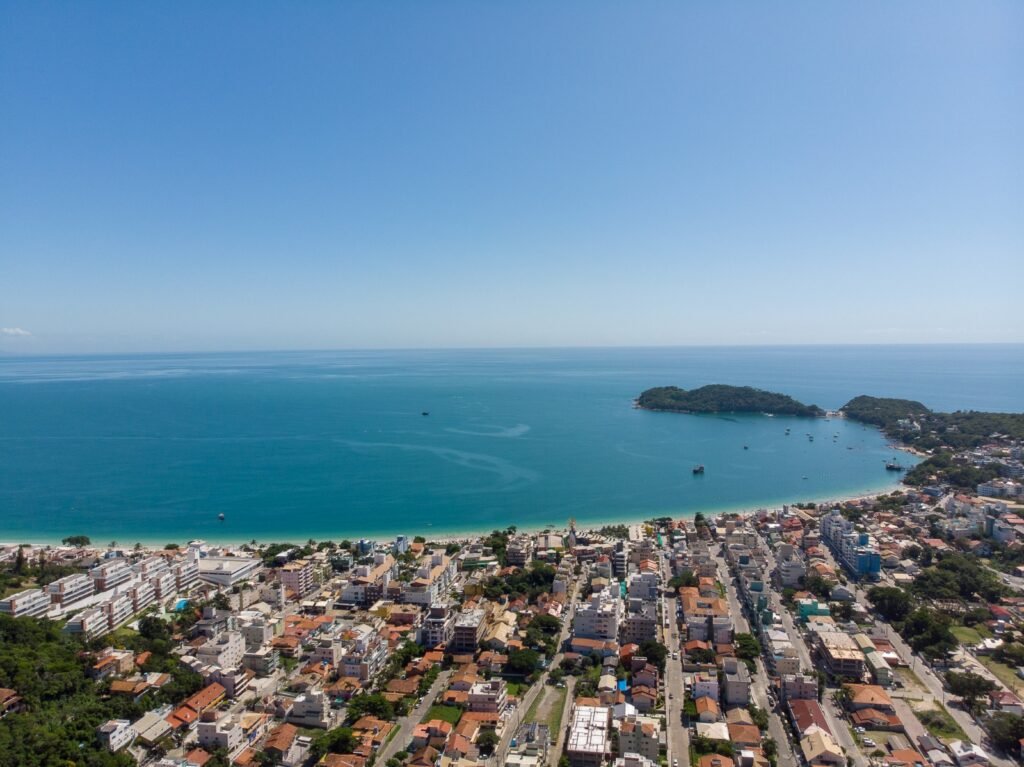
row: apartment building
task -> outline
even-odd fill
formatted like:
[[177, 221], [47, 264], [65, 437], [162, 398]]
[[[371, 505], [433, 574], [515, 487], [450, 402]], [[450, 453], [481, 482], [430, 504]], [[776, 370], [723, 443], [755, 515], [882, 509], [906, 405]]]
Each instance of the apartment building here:
[[532, 559], [534, 550], [534, 543], [532, 537], [527, 535], [519, 535], [510, 540], [507, 546], [506, 555], [508, 564], [514, 566], [523, 567]]
[[196, 658], [206, 665], [215, 666], [225, 669], [233, 669], [240, 666], [246, 650], [245, 640], [239, 631], [225, 631], [212, 640], [208, 641], [197, 649], [195, 653]]
[[50, 594], [40, 589], [29, 589], [15, 594], [0, 600], [0, 614], [5, 614], [14, 617], [43, 617], [49, 609], [51, 604]]
[[456, 615], [450, 604], [435, 604], [430, 607], [424, 620], [421, 632], [422, 642], [426, 647], [431, 648], [448, 645], [452, 640], [454, 634]]
[[46, 590], [49, 594], [52, 603], [65, 607], [85, 598], [92, 596], [95, 592], [94, 580], [84, 573], [79, 573], [61, 578], [47, 585]]
[[403, 591], [403, 599], [408, 602], [427, 606], [443, 601], [447, 598], [457, 571], [455, 560], [445, 554], [443, 550], [434, 550], [424, 557], [424, 562], [417, 571], [412, 581], [406, 585]]
[[97, 607], [85, 610], [72, 617], [65, 625], [63, 631], [70, 634], [81, 635], [88, 641], [103, 635], [109, 631], [109, 620], [104, 611]]
[[459, 614], [455, 619], [450, 647], [451, 652], [473, 652], [477, 649], [485, 627], [486, 614], [484, 608], [475, 608]]
[[288, 563], [279, 568], [278, 574], [281, 585], [297, 599], [301, 599], [314, 590], [316, 585], [314, 564], [311, 560], [300, 559]]
[[468, 710], [472, 712], [491, 713], [501, 715], [507, 706], [507, 689], [505, 681], [501, 679], [493, 679], [488, 681], [473, 684], [469, 689], [467, 702]]
[[129, 619], [134, 613], [134, 605], [132, 597], [127, 593], [111, 597], [106, 601], [99, 605], [102, 612], [107, 616], [108, 622], [108, 630], [113, 630]]
[[587, 604], [576, 611], [573, 624], [573, 636], [579, 638], [609, 640], [617, 640], [619, 633], [619, 627], [622, 617], [623, 604], [613, 589], [605, 589], [593, 594]]
[[93, 579], [95, 586], [95, 591], [99, 592], [109, 590], [129, 582], [135, 574], [127, 560], [121, 559], [113, 559], [96, 566], [89, 571], [89, 576]]
[[618, 732], [618, 754], [638, 754], [657, 763], [660, 749], [660, 733], [659, 729], [654, 721], [642, 720], [635, 716], [628, 716], [623, 719]]
[[638, 599], [630, 599], [628, 609], [620, 625], [620, 636], [622, 644], [633, 643], [640, 644], [657, 638], [658, 622], [656, 604]]

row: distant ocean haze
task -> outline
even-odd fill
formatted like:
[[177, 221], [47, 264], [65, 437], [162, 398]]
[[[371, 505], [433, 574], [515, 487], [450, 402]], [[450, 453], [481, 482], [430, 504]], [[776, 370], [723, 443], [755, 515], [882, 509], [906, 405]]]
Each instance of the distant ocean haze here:
[[[97, 541], [280, 540], [390, 536], [400, 532], [442, 535], [516, 525], [522, 529], [565, 524], [570, 517], [582, 525], [840, 497], [894, 487], [897, 478], [883, 466], [894, 454], [878, 431], [849, 421], [741, 415], [695, 416], [634, 410], [631, 400], [650, 386], [725, 383], [770, 389], [833, 410], [858, 394], [914, 398], [935, 409], [1024, 410], [1024, 346], [828, 347], [315, 352], [0, 359], [0, 540], [46, 541], [82, 532]], [[703, 477], [691, 473], [698, 462], [707, 468]]]

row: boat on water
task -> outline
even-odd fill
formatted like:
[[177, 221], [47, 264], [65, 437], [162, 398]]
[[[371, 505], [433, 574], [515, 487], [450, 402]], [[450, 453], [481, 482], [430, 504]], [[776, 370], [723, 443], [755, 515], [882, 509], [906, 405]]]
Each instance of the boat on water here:
[[812, 435], [808, 435], [808, 440], [812, 442], [814, 441], [814, 436]]
[[422, 411], [421, 415], [424, 416], [429, 416], [429, 411]]
[[218, 515], [218, 519], [223, 522], [225, 519], [226, 518], [224, 513], [219, 513]]
[[701, 475], [705, 473], [705, 467], [703, 464], [699, 464], [693, 467], [692, 472], [695, 475]]
[[891, 460], [886, 462], [885, 467], [887, 471], [903, 472], [905, 469], [904, 465], [903, 467], [895, 458]]
[[749, 448], [749, 446], [745, 445], [743, 447], [744, 450], [748, 450]]

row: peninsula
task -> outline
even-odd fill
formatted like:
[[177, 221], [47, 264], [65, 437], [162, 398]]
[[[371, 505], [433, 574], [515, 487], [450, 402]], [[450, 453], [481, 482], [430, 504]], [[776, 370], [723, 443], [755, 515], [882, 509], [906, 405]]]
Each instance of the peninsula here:
[[748, 387], [740, 387], [713, 383], [690, 391], [673, 386], [657, 387], [645, 390], [637, 399], [637, 406], [641, 409], [687, 413], [758, 413], [812, 417], [825, 415], [825, 411], [815, 405], [806, 405], [786, 395]]

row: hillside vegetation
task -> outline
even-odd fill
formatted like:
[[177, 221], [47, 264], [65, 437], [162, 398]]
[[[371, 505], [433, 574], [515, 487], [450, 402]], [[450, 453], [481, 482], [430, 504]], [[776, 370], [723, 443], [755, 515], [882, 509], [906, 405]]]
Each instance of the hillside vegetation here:
[[808, 416], [819, 416], [824, 414], [823, 410], [815, 405], [806, 405], [786, 395], [753, 388], [714, 384], [691, 390], [686, 390], [672, 386], [650, 388], [642, 393], [637, 401], [639, 407], [651, 410], [693, 413], [766, 413], [781, 415]]
[[957, 450], [969, 449], [990, 442], [995, 434], [1006, 435], [1012, 439], [1024, 439], [1024, 414], [971, 411], [958, 411], [951, 413], [936, 412], [917, 401], [889, 398], [879, 398], [861, 395], [851, 400], [842, 409], [849, 418], [880, 427], [889, 437], [923, 450], [945, 447]]

